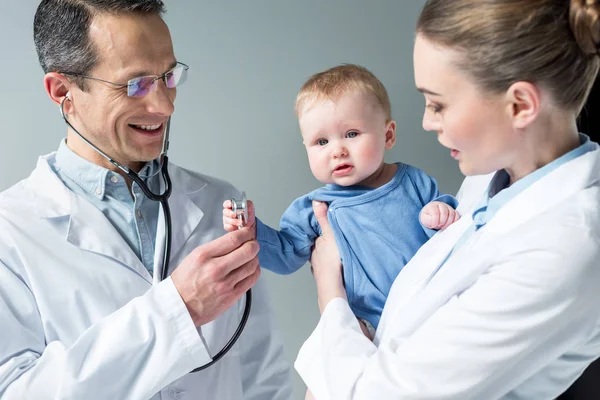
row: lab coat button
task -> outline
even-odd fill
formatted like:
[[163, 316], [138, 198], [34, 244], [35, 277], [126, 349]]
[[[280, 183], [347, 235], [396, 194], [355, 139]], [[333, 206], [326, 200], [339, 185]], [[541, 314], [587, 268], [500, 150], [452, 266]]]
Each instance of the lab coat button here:
[[99, 188], [98, 186], [95, 190], [96, 195], [100, 196], [102, 193], [100, 186]]

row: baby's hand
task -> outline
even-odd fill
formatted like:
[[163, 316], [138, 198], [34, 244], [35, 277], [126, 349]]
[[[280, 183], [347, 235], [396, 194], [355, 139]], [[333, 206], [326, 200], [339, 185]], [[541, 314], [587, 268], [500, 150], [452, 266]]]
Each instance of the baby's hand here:
[[[241, 220], [237, 219], [232, 209], [232, 205], [231, 200], [226, 200], [223, 204], [223, 223], [224, 229], [228, 232], [236, 231], [241, 224]], [[252, 201], [248, 200], [247, 202], [248, 212], [248, 221], [246, 221], [245, 226], [249, 228], [255, 228], [255, 211], [254, 206]]]
[[420, 222], [426, 227], [430, 229], [436, 229], [443, 230], [458, 220], [461, 217], [455, 209], [443, 202], [433, 201], [424, 206], [420, 214]]

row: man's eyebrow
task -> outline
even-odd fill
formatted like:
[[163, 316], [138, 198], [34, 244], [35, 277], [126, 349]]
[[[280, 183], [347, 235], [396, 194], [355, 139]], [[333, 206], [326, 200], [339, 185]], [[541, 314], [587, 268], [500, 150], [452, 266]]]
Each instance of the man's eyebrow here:
[[[150, 76], [154, 75], [153, 73], [147, 70], [138, 70], [127, 75], [127, 80], [133, 79], [144, 76]], [[178, 63], [177, 61], [174, 61], [167, 70], [162, 73], [167, 72], [176, 67]]]

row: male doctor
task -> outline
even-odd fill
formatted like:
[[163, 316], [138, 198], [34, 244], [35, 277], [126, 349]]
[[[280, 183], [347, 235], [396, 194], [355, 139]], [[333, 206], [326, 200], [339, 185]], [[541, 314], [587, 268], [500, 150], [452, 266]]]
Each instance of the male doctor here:
[[[223, 181], [170, 166], [173, 191], [170, 200], [173, 230], [169, 277], [160, 282], [164, 233], [159, 203], [144, 197], [142, 190], [70, 129], [57, 152], [41, 157], [32, 175], [0, 195], [0, 397], [4, 399], [288, 399], [292, 397], [288, 370], [260, 274], [257, 258], [258, 245], [248, 228], [224, 236], [221, 219], [222, 200], [239, 196], [239, 192]], [[165, 7], [160, 0], [42, 0], [34, 20], [34, 38], [40, 62], [45, 72], [44, 86], [53, 103], [63, 106], [63, 112], [75, 129], [113, 159], [146, 177], [157, 171], [167, 120], [172, 115], [178, 80], [186, 66], [176, 61], [168, 28], [161, 17]], [[251, 315], [239, 341], [225, 357], [201, 372], [189, 372], [210, 361], [234, 333], [244, 309], [243, 294], [252, 286], [254, 295]], [[159, 173], [145, 180], [154, 192], [160, 192], [162, 182]], [[154, 75], [150, 81], [135, 78]]]

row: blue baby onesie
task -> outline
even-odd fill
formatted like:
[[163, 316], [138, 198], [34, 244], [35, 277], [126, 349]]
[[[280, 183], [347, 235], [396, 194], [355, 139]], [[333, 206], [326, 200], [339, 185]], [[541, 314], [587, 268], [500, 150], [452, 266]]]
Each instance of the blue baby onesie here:
[[312, 209], [312, 199], [329, 203], [328, 215], [343, 264], [344, 281], [350, 306], [357, 317], [365, 319], [377, 327], [384, 304], [392, 284], [397, 275], [418, 250], [435, 232], [420, 225], [419, 214], [424, 205], [434, 200], [444, 202], [456, 208], [458, 202], [452, 196], [439, 194], [436, 181], [419, 169], [398, 162], [398, 169], [391, 181], [376, 189], [358, 186], [345, 187], [333, 184], [327, 185], [295, 200], [282, 216], [279, 231], [269, 227], [257, 219], [257, 238], [261, 246], [259, 258], [262, 267], [279, 274], [288, 274], [296, 271], [309, 260], [312, 246], [321, 231]]

